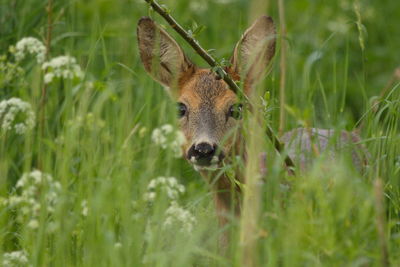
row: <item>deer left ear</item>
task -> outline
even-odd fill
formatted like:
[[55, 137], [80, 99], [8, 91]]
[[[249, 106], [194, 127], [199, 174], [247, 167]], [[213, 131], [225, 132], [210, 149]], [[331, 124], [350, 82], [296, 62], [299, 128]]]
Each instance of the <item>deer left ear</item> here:
[[255, 21], [251, 27], [247, 29], [235, 47], [233, 55], [231, 59], [231, 66], [226, 70], [236, 79], [240, 78], [244, 83], [244, 89], [247, 95], [250, 93], [251, 89], [262, 77], [265, 73], [270, 62], [275, 53], [276, 33], [274, 23], [271, 17], [266, 16], [262, 16]]
[[145, 17], [139, 20], [137, 30], [138, 44], [142, 62], [147, 72], [157, 81], [165, 86], [169, 87], [173, 91], [177, 91], [177, 86], [178, 82], [182, 77], [190, 75], [193, 71], [195, 67], [185, 55], [182, 49], [172, 37], [151, 19], [147, 17]]

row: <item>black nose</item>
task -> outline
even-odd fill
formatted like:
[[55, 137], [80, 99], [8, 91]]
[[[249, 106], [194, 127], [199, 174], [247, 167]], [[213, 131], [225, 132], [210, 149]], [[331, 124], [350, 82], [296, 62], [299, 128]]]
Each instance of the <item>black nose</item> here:
[[195, 149], [194, 147], [195, 152], [199, 154], [199, 156], [205, 156], [205, 157], [210, 155], [212, 156], [214, 154], [215, 150], [215, 145], [211, 145], [208, 143], [202, 143], [195, 145]]
[[214, 156], [217, 149], [217, 145], [212, 145], [208, 143], [203, 142], [192, 146], [189, 150], [188, 153], [188, 158], [191, 162], [196, 161], [196, 164], [205, 165], [209, 165]]

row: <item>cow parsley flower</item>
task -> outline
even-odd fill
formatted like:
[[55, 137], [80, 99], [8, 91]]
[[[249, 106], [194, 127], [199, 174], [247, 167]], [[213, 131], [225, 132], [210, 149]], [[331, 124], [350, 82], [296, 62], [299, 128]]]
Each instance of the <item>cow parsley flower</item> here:
[[8, 61], [8, 59], [6, 55], [0, 55], [0, 88], [8, 87], [12, 86], [15, 82], [15, 87], [21, 87], [26, 83], [25, 79], [22, 79], [24, 72], [23, 68], [20, 67], [17, 63]]
[[194, 216], [193, 216], [191, 212], [179, 206], [177, 202], [173, 201], [170, 206], [166, 211], [165, 214], [167, 217], [163, 224], [163, 228], [175, 227], [179, 228], [182, 231], [186, 233], [191, 233], [196, 222], [196, 220]]
[[86, 129], [95, 130], [99, 130], [105, 127], [106, 126], [106, 122], [102, 119], [91, 112], [90, 112], [82, 116], [79, 115], [72, 119], [67, 121], [67, 125], [71, 127], [82, 128], [80, 127], [85, 127]]
[[[15, 208], [17, 212], [17, 220], [21, 223], [26, 223], [27, 226], [32, 229], [37, 229], [39, 226], [39, 220], [41, 212], [45, 207], [45, 210], [49, 215], [53, 213], [58, 200], [61, 187], [60, 182], [54, 181], [51, 175], [43, 173], [38, 170], [31, 171], [33, 172], [23, 174], [16, 184], [16, 190], [11, 194], [6, 202], [10, 208]], [[43, 208], [41, 203], [46, 204]]]
[[148, 185], [147, 187], [147, 191], [144, 196], [145, 199], [151, 202], [153, 202], [157, 196], [157, 193], [165, 194], [170, 200], [177, 200], [179, 196], [185, 192], [185, 188], [182, 184], [178, 183], [177, 179], [174, 177], [158, 177], [156, 178], [151, 180]]
[[72, 79], [76, 78], [81, 79], [83, 78], [83, 73], [80, 67], [76, 62], [76, 58], [69, 56], [61, 56], [54, 58], [49, 61], [43, 63], [42, 68], [44, 70], [48, 70], [44, 77], [44, 82], [48, 84], [52, 82], [56, 78]]
[[340, 34], [347, 34], [350, 28], [348, 20], [344, 17], [339, 17], [334, 20], [330, 21], [327, 23], [327, 27], [330, 31], [339, 33]]
[[230, 4], [236, 1], [237, 0], [214, 0], [215, 3], [223, 5], [226, 4]]
[[87, 217], [88, 213], [88, 207], [87, 200], [83, 200], [81, 203], [81, 207], [82, 211], [81, 212], [82, 216]]
[[9, 98], [11, 99], [0, 101], [0, 120], [1, 130], [5, 132], [14, 130], [18, 134], [22, 135], [33, 128], [35, 124], [35, 115], [30, 104], [25, 102], [18, 98]]
[[208, 9], [208, 2], [206, 1], [190, 1], [189, 5], [189, 9], [193, 12], [200, 13], [202, 13]]
[[181, 146], [186, 143], [186, 139], [184, 135], [181, 131], [177, 130], [174, 129], [172, 125], [168, 124], [166, 124], [162, 126], [153, 130], [152, 135], [151, 137], [153, 142], [158, 145], [162, 148], [171, 150], [174, 154], [174, 156], [178, 158], [182, 156], [182, 151]]
[[2, 266], [9, 267], [14, 267], [27, 266], [28, 264], [28, 257], [26, 252], [24, 251], [11, 251], [13, 252], [8, 252], [4, 253], [2, 258], [3, 258]]
[[42, 42], [35, 38], [31, 37], [25, 37], [16, 43], [14, 54], [17, 61], [21, 61], [28, 55], [26, 54], [36, 55], [36, 59], [39, 64], [43, 63], [45, 59], [46, 49], [46, 48]]

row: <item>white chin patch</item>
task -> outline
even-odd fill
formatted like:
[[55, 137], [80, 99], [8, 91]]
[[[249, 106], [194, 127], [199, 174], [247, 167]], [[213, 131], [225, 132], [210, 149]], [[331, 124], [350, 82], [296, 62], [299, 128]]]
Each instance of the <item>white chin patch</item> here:
[[193, 165], [195, 170], [198, 171], [198, 172], [203, 170], [214, 171], [218, 169], [218, 164], [214, 164], [207, 166], [200, 166], [195, 164]]
[[210, 162], [210, 165], [206, 166], [202, 166], [197, 164], [197, 161], [195, 157], [193, 155], [190, 159], [190, 161], [193, 165], [195, 170], [198, 171], [206, 170], [210, 171], [214, 171], [220, 168], [218, 166], [219, 160], [218, 156], [213, 156], [213, 157]]

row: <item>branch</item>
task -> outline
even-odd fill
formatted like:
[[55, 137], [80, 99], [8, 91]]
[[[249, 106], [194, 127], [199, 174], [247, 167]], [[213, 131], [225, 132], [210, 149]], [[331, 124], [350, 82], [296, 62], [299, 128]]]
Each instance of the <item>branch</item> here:
[[384, 200], [384, 192], [383, 183], [380, 178], [376, 178], [374, 182], [375, 199], [376, 219], [376, 224], [380, 246], [381, 254], [381, 266], [386, 267], [390, 266], [389, 255], [387, 243], [387, 239], [385, 231], [386, 226]]
[[[176, 32], [185, 39], [200, 56], [212, 67], [217, 69], [217, 74], [222, 74], [223, 79], [235, 93], [239, 93], [245, 96], [242, 91], [229, 75], [225, 71], [220, 65], [205, 49], [200, 46], [199, 42], [192, 37], [192, 35], [187, 32], [169, 13], [166, 9], [161, 6], [154, 0], [145, 0], [157, 13], [161, 15]], [[284, 149], [284, 144], [280, 142], [279, 138], [274, 134], [271, 128], [267, 125], [266, 133], [268, 137], [274, 145], [275, 148], [281, 155]], [[286, 165], [289, 169], [289, 173], [294, 174], [294, 164], [292, 160], [289, 156], [286, 156], [284, 160]]]
[[285, 13], [283, 0], [278, 0], [279, 18], [280, 19], [281, 31], [280, 37], [279, 39], [281, 48], [280, 61], [280, 71], [281, 69], [280, 76], [280, 109], [279, 130], [279, 134], [282, 134], [285, 126], [285, 97], [286, 75], [286, 42], [285, 40], [286, 36]]
[[[53, 25], [52, 17], [53, 13], [53, 0], [49, 0], [46, 6], [47, 20], [47, 29], [45, 42], [46, 50], [45, 58], [48, 60], [50, 55], [52, 35]], [[40, 112], [39, 125], [39, 134], [40, 138], [43, 138], [45, 134], [45, 129], [46, 109], [47, 85], [44, 81], [41, 93], [39, 111]], [[42, 146], [40, 141], [39, 147], [38, 164], [39, 170], [42, 166]], [[44, 70], [44, 74], [46, 74], [47, 70]]]
[[[273, 144], [276, 150], [281, 154], [283, 153], [284, 149], [284, 143], [281, 142], [277, 136], [273, 133], [272, 129], [268, 126], [266, 126], [266, 133], [268, 137]], [[294, 170], [295, 166], [293, 160], [288, 156], [290, 155], [286, 155], [284, 159], [284, 161], [289, 173], [294, 175], [295, 174]]]

